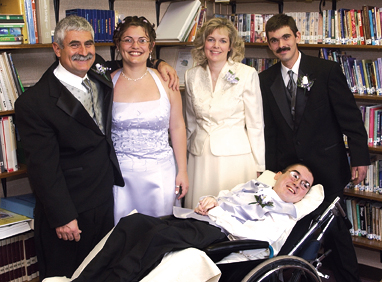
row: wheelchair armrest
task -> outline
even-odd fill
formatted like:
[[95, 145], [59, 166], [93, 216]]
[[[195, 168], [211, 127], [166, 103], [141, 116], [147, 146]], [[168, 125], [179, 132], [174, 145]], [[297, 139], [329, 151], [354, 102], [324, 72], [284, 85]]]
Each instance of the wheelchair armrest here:
[[217, 243], [209, 246], [203, 250], [215, 263], [231, 253], [240, 251], [258, 249], [269, 248], [269, 243], [265, 241], [253, 240], [248, 239], [246, 240], [242, 240], [226, 241]]

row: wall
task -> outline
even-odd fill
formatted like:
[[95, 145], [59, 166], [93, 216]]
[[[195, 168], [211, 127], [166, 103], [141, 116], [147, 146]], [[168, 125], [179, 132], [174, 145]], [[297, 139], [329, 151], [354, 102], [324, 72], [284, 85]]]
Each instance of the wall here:
[[[33, 85], [41, 76], [44, 72], [54, 61], [55, 57], [50, 47], [46, 49], [18, 50], [12, 50], [14, 61], [22, 81], [26, 85]], [[132, 15], [144, 16], [151, 22], [156, 23], [155, 6], [155, 0], [128, 0], [120, 1], [116, 0], [114, 5], [117, 12], [125, 16]], [[276, 4], [263, 1], [258, 1], [258, 3], [237, 3], [237, 13], [278, 13], [278, 5]], [[284, 12], [305, 11], [318, 11], [319, 1], [291, 1], [289, 0], [284, 2]], [[365, 249], [356, 248], [360, 263], [371, 265], [382, 269], [382, 264], [379, 258], [379, 252]], [[8, 181], [8, 190], [9, 195], [24, 193], [24, 191], [31, 191], [26, 178], [18, 178]], [[382, 7], [381, 0], [367, 0], [361, 3], [356, 0], [340, 0], [337, 4], [337, 9], [342, 8], [353, 8], [360, 9], [363, 4]], [[89, 8], [89, 1], [67, 0], [60, 0], [60, 19], [64, 18], [66, 9], [77, 8]], [[247, 48], [246, 55], [249, 57], [272, 57], [273, 55], [266, 46], [262, 48]], [[367, 52], [350, 50], [346, 52], [356, 58], [369, 59], [374, 59], [381, 56], [380, 51], [373, 51]], [[161, 53], [161, 58], [166, 60], [170, 64], [175, 65], [176, 57], [174, 54], [179, 48], [162, 48]], [[99, 9], [108, 9], [108, 0], [91, 0], [92, 7]], [[110, 59], [109, 47], [97, 47], [97, 52], [106, 59]], [[221, 4], [216, 4], [215, 9], [216, 13], [230, 13], [230, 8]], [[213, 12], [213, 3], [207, 3], [208, 11], [208, 16], [211, 17]], [[53, 5], [51, 3], [51, 19], [52, 29], [55, 25]], [[161, 15], [162, 17], [169, 3], [163, 3], [161, 6]], [[304, 50], [305, 53], [312, 55], [317, 55], [318, 50]], [[328, 0], [324, 9], [331, 9], [332, 3]]]

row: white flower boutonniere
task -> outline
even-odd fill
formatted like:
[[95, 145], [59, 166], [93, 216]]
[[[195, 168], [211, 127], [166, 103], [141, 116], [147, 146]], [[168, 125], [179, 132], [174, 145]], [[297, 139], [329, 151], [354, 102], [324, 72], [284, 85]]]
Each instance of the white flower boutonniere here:
[[230, 70], [229, 70], [225, 76], [224, 77], [225, 80], [232, 84], [237, 84], [239, 82], [239, 78], [237, 77], [235, 77], [235, 73]]
[[102, 75], [106, 80], [110, 80], [109, 79], [106, 75], [106, 71], [108, 71], [112, 69], [105, 67], [98, 63], [94, 66], [96, 66], [96, 69], [91, 69], [98, 74]]
[[309, 80], [309, 77], [306, 75], [298, 77], [297, 86], [304, 89], [305, 90], [311, 91], [310, 90], [312, 86], [313, 86], [314, 82], [313, 80]]
[[266, 196], [262, 194], [260, 195], [254, 195], [256, 201], [254, 202], [249, 203], [249, 205], [253, 204], [257, 204], [260, 205], [263, 209], [266, 206], [273, 206], [273, 202], [271, 201], [265, 201]]

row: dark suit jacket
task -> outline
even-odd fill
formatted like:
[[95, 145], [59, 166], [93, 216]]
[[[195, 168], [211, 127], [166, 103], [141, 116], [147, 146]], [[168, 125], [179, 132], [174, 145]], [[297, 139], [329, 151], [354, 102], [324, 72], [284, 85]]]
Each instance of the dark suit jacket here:
[[266, 158], [266, 168], [273, 171], [278, 171], [293, 163], [304, 162], [312, 171], [316, 182], [324, 186], [326, 199], [330, 200], [336, 195], [341, 195], [343, 189], [351, 177], [345, 146], [343, 140], [343, 134], [347, 135], [351, 159], [351, 166], [361, 166], [370, 164], [366, 133], [360, 112], [356, 105], [354, 97], [349, 89], [339, 64], [329, 61], [302, 54], [299, 72], [299, 76], [307, 75], [314, 83], [310, 91], [298, 87], [297, 100], [297, 112], [300, 108], [300, 121], [298, 126], [295, 130], [285, 94], [285, 88], [281, 73], [281, 62], [276, 64], [259, 75], [264, 107]]
[[[38, 83], [19, 97], [15, 104], [16, 123], [27, 157], [28, 174], [31, 186], [37, 196], [36, 208], [42, 208], [52, 229], [63, 225], [78, 217], [79, 213], [97, 207], [112, 197], [112, 187], [114, 183], [123, 186], [123, 181], [111, 139], [111, 114], [113, 95], [111, 79], [107, 80], [93, 70], [89, 70], [88, 75], [91, 80], [98, 80], [103, 91], [103, 114], [106, 136], [99, 129], [80, 102], [63, 86], [53, 73], [59, 62], [55, 62], [44, 74]], [[104, 64], [103, 59], [97, 55], [95, 64], [99, 63]]]

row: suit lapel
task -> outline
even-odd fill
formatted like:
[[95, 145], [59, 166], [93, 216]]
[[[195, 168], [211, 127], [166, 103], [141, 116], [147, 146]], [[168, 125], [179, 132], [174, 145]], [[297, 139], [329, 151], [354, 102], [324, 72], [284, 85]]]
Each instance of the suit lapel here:
[[51, 66], [49, 73], [48, 79], [50, 91], [49, 92], [51, 96], [55, 97], [57, 100], [56, 106], [80, 123], [89, 128], [101, 134], [102, 132], [94, 121], [82, 105], [62, 83], [56, 77], [53, 72], [59, 63], [57, 62]]
[[[281, 74], [281, 70], [282, 69], [278, 69], [278, 73], [277, 73], [273, 83], [270, 88], [270, 89], [281, 112], [283, 117], [291, 128], [292, 130], [294, 128], [292, 117], [290, 110], [290, 107], [287, 101], [284, 82]], [[280, 67], [281, 68], [281, 64]]]
[[[297, 91], [297, 109], [299, 109], [300, 113], [300, 121], [302, 121], [304, 115], [310, 92], [306, 89], [299, 87], [298, 86]], [[301, 58], [298, 77], [299, 78], [304, 76], [307, 75], [309, 79], [310, 80], [314, 79], [314, 72], [311, 71], [309, 65], [307, 56], [301, 52]]]

